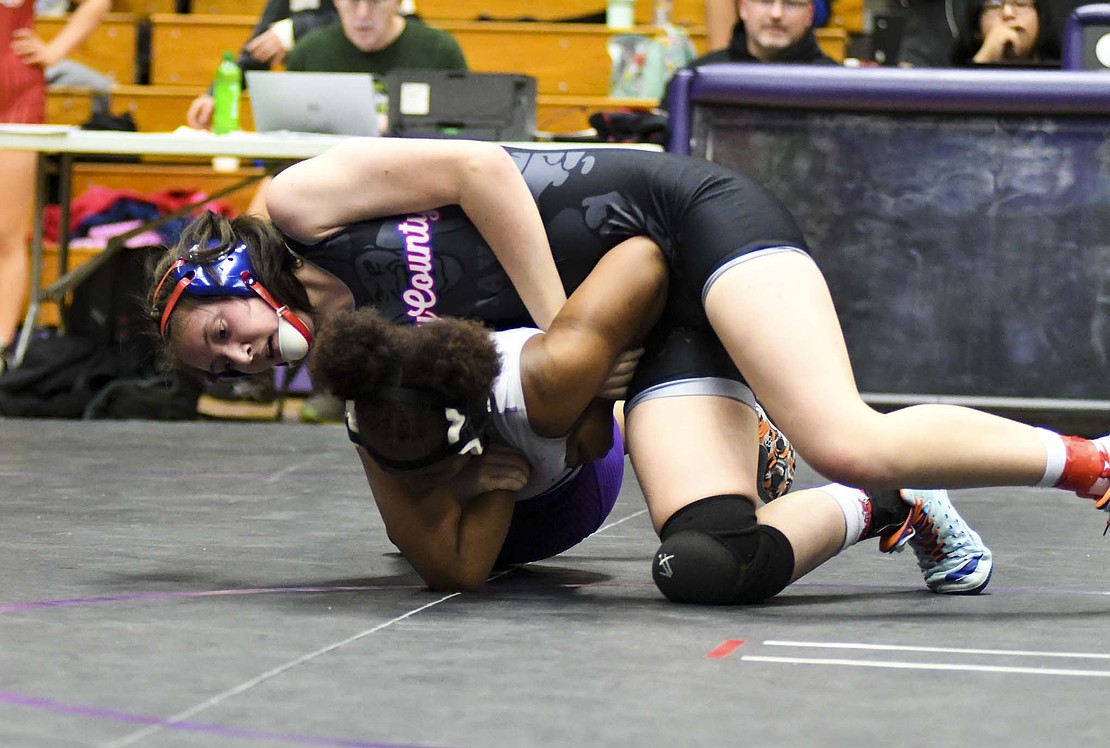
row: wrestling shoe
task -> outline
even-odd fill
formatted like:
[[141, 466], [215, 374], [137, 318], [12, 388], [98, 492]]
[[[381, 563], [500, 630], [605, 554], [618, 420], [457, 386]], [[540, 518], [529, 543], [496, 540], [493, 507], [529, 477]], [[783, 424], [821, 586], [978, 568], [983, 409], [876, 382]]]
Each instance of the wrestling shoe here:
[[950, 501], [947, 492], [943, 490], [902, 489], [899, 493], [903, 501], [910, 506], [910, 513], [902, 524], [880, 535], [880, 551], [888, 553], [902, 551], [907, 544], [912, 547], [928, 588], [937, 594], [978, 594], [988, 585], [992, 572], [992, 555], [977, 533], [964, 521]]
[[758, 402], [754, 407], [758, 419], [759, 451], [759, 461], [757, 473], [759, 479], [758, 492], [761, 500], [768, 502], [787, 493], [793, 485], [796, 457], [794, 448], [786, 437], [773, 423], [768, 417]]

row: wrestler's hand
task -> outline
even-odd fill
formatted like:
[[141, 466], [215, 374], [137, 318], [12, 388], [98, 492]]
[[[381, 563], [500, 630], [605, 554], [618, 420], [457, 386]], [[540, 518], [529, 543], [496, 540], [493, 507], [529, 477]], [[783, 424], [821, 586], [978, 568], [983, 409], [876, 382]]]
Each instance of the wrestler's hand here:
[[472, 459], [468, 465], [455, 479], [455, 489], [460, 499], [467, 499], [480, 494], [495, 490], [520, 491], [526, 484], [531, 474], [531, 466], [522, 453], [508, 446], [500, 444], [490, 444], [483, 454]]
[[608, 454], [613, 446], [613, 404], [610, 400], [598, 398], [592, 401], [580, 418], [567, 438], [566, 459], [568, 466], [578, 466], [601, 458]]
[[644, 351], [643, 347], [624, 352], [617, 360], [607, 379], [598, 393], [598, 397], [614, 400], [624, 399], [629, 385]]
[[12, 34], [11, 49], [18, 58], [25, 64], [29, 66], [46, 68], [57, 63], [62, 58], [50, 45], [39, 37], [30, 29], [16, 29]]

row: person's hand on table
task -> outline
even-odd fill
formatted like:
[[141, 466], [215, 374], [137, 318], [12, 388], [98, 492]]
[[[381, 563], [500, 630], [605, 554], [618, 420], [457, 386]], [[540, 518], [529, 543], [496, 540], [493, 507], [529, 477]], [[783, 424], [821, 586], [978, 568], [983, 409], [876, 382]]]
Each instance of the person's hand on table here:
[[203, 93], [194, 99], [189, 106], [186, 116], [186, 124], [190, 127], [195, 129], [204, 130], [209, 129], [211, 125], [214, 107], [214, 99], [209, 93]]

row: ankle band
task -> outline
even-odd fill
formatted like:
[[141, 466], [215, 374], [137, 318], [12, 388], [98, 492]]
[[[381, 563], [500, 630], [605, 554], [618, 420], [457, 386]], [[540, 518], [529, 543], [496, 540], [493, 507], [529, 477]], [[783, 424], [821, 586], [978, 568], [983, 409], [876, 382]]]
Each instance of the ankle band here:
[[840, 551], [842, 552], [861, 540], [866, 534], [871, 522], [871, 502], [868, 496], [861, 490], [838, 484], [828, 484], [817, 489], [827, 494], [837, 502], [845, 519], [846, 528], [844, 541]]
[[1060, 481], [1065, 469], [1067, 458], [1067, 451], [1064, 438], [1058, 433], [1042, 428], [1035, 429], [1042, 438], [1045, 447], [1046, 457], [1046, 463], [1043, 476], [1036, 485], [1042, 487], [1055, 487]]

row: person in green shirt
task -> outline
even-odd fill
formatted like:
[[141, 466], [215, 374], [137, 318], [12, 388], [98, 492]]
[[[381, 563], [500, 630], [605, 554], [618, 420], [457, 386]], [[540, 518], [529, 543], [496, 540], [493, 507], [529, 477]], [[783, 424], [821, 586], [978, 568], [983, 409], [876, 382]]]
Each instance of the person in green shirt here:
[[[360, 72], [379, 76], [393, 69], [425, 69], [468, 70], [466, 60], [456, 40], [447, 32], [430, 27], [415, 17], [402, 15], [402, 0], [333, 0], [340, 21], [316, 28], [298, 39], [285, 61], [286, 71], [309, 72]], [[261, 376], [215, 383], [206, 387], [205, 395], [220, 401], [260, 403], [268, 408], [276, 399], [273, 373], [266, 373]], [[306, 399], [300, 413], [301, 421], [323, 423], [343, 420], [343, 402], [323, 392], [315, 392]], [[259, 186], [246, 211], [266, 218], [265, 197], [270, 181], [267, 177]], [[209, 408], [203, 400], [200, 404], [202, 410]]]
[[298, 42], [287, 59], [286, 69], [292, 71], [333, 72], [365, 72], [380, 75], [392, 69], [412, 68], [458, 70], [467, 70], [467, 62], [456, 40], [447, 32], [427, 26], [418, 19], [402, 16], [400, 12], [401, 0], [336, 0], [335, 6], [339, 16], [339, 22], [314, 30]]

